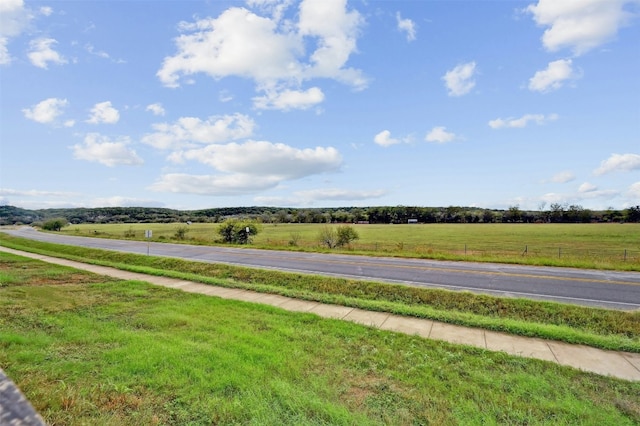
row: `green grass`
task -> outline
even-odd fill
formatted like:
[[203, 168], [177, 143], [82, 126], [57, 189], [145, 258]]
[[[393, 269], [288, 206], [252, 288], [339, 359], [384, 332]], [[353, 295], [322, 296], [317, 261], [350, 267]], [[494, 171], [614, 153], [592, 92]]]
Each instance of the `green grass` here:
[[536, 424], [631, 425], [640, 423], [640, 384], [595, 375], [537, 360], [531, 360], [384, 331], [308, 314], [287, 312], [275, 308], [191, 294], [133, 281], [119, 281], [6, 254], [0, 254], [0, 270], [12, 279], [0, 288], [0, 365], [18, 385], [49, 424], [81, 425], [226, 424], [338, 425], [493, 424]]
[[521, 299], [502, 298], [463, 292], [419, 288], [396, 285], [247, 268], [200, 262], [193, 262], [170, 258], [163, 258], [52, 244], [22, 239], [0, 234], [0, 244], [14, 248], [150, 274], [166, 276], [227, 287], [243, 288], [304, 299], [431, 319], [444, 322], [572, 343], [578, 343], [606, 349], [640, 352], [640, 312], [627, 312]]
[[[353, 225], [361, 238], [346, 248], [342, 252], [373, 255], [399, 256], [455, 260], [484, 261], [522, 264], [640, 271], [640, 224], [629, 223], [625, 224], [434, 224], [412, 225]], [[263, 224], [260, 233], [253, 239], [253, 247], [285, 250], [326, 251], [319, 245], [317, 236], [324, 224]], [[135, 239], [144, 239], [144, 230], [149, 229], [153, 230], [153, 240], [179, 242], [174, 236], [178, 228], [185, 224], [91, 224], [71, 225], [62, 231], [67, 234], [108, 238], [122, 238], [130, 231]], [[192, 244], [213, 244], [216, 237], [217, 224], [194, 223], [188, 227], [185, 242]]]

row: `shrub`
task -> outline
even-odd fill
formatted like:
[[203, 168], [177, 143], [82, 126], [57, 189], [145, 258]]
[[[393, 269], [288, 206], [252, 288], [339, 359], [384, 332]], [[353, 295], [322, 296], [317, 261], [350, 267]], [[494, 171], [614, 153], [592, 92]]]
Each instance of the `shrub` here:
[[337, 246], [341, 247], [349, 244], [354, 241], [360, 238], [356, 230], [351, 226], [347, 225], [343, 225], [338, 227], [336, 232], [337, 236]]
[[69, 225], [67, 219], [63, 218], [57, 218], [46, 221], [42, 224], [42, 228], [45, 230], [52, 231], [59, 231], [64, 227]]
[[186, 226], [180, 226], [176, 231], [174, 235], [175, 238], [180, 240], [184, 240], [189, 230], [190, 229]]
[[336, 247], [337, 243], [337, 235], [335, 229], [327, 225], [324, 225], [318, 233], [317, 237], [320, 244], [330, 249]]
[[250, 244], [252, 240], [252, 237], [258, 234], [259, 230], [257, 223], [249, 221], [243, 221], [236, 219], [229, 219], [222, 223], [218, 228], [217, 233], [222, 237], [222, 241], [226, 243], [241, 244]]

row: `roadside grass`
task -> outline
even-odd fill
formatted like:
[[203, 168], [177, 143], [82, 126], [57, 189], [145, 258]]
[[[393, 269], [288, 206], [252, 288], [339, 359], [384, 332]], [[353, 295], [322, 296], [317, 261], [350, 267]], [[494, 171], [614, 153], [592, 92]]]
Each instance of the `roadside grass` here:
[[[634, 223], [619, 224], [431, 224], [409, 225], [353, 225], [360, 238], [348, 246], [334, 252], [370, 255], [411, 257], [450, 260], [459, 260], [619, 270], [640, 271], [640, 224]], [[180, 223], [166, 224], [136, 224], [86, 224], [72, 225], [62, 230], [65, 234], [106, 238], [122, 238], [144, 240], [144, 230], [153, 230], [153, 241], [186, 242], [190, 244], [212, 245], [217, 237], [217, 223], [194, 223], [190, 225], [184, 239], [178, 239], [175, 235], [178, 228], [186, 226]], [[329, 251], [318, 243], [318, 233], [325, 224], [262, 224], [260, 233], [254, 237], [252, 247], [270, 249], [308, 251]]]
[[0, 244], [12, 248], [148, 274], [166, 276], [226, 287], [242, 288], [292, 297], [428, 319], [526, 336], [583, 344], [604, 349], [640, 352], [640, 311], [631, 312], [601, 309], [524, 299], [504, 298], [445, 290], [420, 288], [398, 285], [240, 267], [228, 265], [123, 253], [47, 243], [13, 237], [0, 233]]
[[[14, 278], [11, 284], [0, 287], [0, 364], [50, 425], [270, 424], [297, 425], [534, 424], [634, 425], [640, 423], [640, 383], [608, 378], [545, 362], [423, 339], [301, 313], [288, 312], [271, 307], [187, 293], [135, 281], [121, 281], [0, 253], [0, 269]], [[33, 291], [43, 294], [33, 299]]]

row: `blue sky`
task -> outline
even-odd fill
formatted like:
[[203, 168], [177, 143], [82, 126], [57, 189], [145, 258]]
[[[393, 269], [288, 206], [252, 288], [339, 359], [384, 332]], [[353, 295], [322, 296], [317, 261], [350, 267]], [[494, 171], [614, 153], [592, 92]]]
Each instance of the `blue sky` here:
[[508, 207], [536, 210], [558, 203], [593, 209], [622, 208], [640, 204], [640, 2], [636, 0], [425, 1], [325, 0], [171, 1], [38, 1], [0, 0], [0, 203], [29, 208], [127, 206], [167, 207], [185, 210], [237, 206], [324, 207], [386, 205]]

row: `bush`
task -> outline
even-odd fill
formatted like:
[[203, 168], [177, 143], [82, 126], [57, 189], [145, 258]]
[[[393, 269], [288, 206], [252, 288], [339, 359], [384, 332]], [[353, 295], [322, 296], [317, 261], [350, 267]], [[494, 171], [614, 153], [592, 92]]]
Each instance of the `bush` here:
[[42, 228], [45, 230], [52, 231], [59, 231], [64, 227], [68, 226], [69, 224], [66, 218], [56, 218], [47, 221], [42, 224]]
[[357, 232], [353, 227], [346, 225], [338, 226], [336, 230], [327, 225], [325, 225], [319, 232], [317, 237], [320, 244], [330, 249], [337, 247], [341, 247], [349, 244], [353, 241], [359, 239], [359, 236]]
[[180, 240], [184, 240], [189, 230], [190, 229], [186, 226], [180, 226], [176, 231], [174, 235], [175, 238]]
[[353, 227], [347, 225], [343, 225], [338, 227], [336, 232], [337, 236], [337, 246], [341, 247], [349, 244], [354, 241], [360, 238], [357, 232]]
[[222, 241], [226, 243], [241, 244], [250, 244], [253, 236], [257, 235], [259, 231], [258, 225], [254, 222], [248, 221], [243, 221], [235, 219], [229, 219], [222, 223], [218, 228], [217, 232], [222, 237]]
[[337, 235], [335, 229], [327, 225], [324, 225], [318, 233], [317, 237], [320, 244], [330, 249], [336, 247], [337, 243]]

